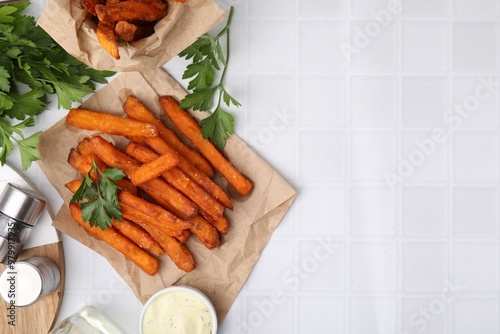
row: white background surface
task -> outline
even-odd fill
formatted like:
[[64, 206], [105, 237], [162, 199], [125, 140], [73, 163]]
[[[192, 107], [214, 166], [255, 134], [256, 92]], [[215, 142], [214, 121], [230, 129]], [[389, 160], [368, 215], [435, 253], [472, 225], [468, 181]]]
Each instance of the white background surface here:
[[[372, 0], [243, 0], [235, 2], [231, 62], [227, 86], [243, 105], [235, 114], [238, 135], [248, 142], [300, 192], [298, 198], [278, 228], [219, 330], [223, 334], [252, 333], [422, 333], [487, 334], [500, 332], [499, 301], [500, 286], [499, 231], [500, 130], [499, 117], [499, 2], [495, 0], [403, 0], [401, 12], [390, 14], [391, 5], [400, 1]], [[134, 333], [142, 305], [104, 259], [69, 238], [63, 236], [66, 259], [66, 289], [59, 320], [86, 305], [94, 305], [128, 333]], [[53, 211], [57, 211], [62, 202], [36, 165], [25, 173], [48, 198]], [[37, 129], [45, 130], [66, 114], [53, 106], [37, 119]], [[164, 67], [179, 79], [186, 63], [176, 58]], [[19, 160], [14, 154], [8, 160], [19, 168]], [[350, 57], [340, 49], [352, 44]], [[389, 185], [387, 174], [397, 181]]]

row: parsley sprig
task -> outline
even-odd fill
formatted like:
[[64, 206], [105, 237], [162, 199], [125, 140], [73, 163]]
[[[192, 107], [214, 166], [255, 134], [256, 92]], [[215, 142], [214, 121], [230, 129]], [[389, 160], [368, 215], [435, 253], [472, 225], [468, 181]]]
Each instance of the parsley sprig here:
[[[25, 128], [35, 125], [35, 117], [45, 110], [49, 102], [46, 97], [54, 93], [57, 97], [58, 108], [70, 109], [73, 102], [81, 102], [84, 97], [96, 90], [95, 83], [107, 83], [106, 78], [115, 73], [110, 71], [99, 71], [91, 68], [71, 56], [44, 31], [41, 27], [37, 26], [34, 18], [22, 14], [23, 10], [31, 3], [27, 1], [6, 5], [0, 5], [0, 148], [0, 165], [5, 164], [7, 156], [12, 152], [15, 143], [19, 146], [23, 170], [27, 170], [33, 161], [40, 159], [37, 149], [39, 132], [25, 138], [24, 132]], [[14, 120], [21, 121], [13, 125]]]
[[115, 182], [122, 179], [125, 175], [119, 168], [111, 168], [100, 171], [94, 159], [92, 167], [84, 178], [81, 185], [71, 199], [70, 203], [80, 203], [80, 207], [82, 212], [82, 217], [84, 221], [89, 222], [90, 226], [98, 226], [103, 230], [107, 227], [112, 225], [112, 218], [122, 222], [121, 210], [119, 205], [117, 193], [119, 189]]
[[[234, 119], [232, 115], [224, 110], [222, 101], [228, 108], [232, 105], [236, 107], [242, 106], [239, 102], [228, 93], [224, 86], [224, 80], [226, 73], [230, 56], [230, 28], [233, 16], [234, 8], [231, 6], [225, 26], [215, 37], [207, 33], [197, 39], [194, 43], [179, 54], [180, 57], [185, 57], [186, 60], [192, 59], [192, 64], [188, 65], [182, 76], [183, 79], [189, 79], [188, 90], [192, 91], [181, 101], [180, 106], [184, 109], [192, 109], [202, 111], [210, 111], [214, 104], [214, 100], [217, 100], [217, 104], [211, 115], [201, 121], [201, 131], [204, 138], [209, 138], [218, 148], [223, 148], [229, 135], [234, 133]], [[226, 38], [225, 54], [220, 41], [224, 35]], [[219, 80], [215, 84], [215, 75], [221, 71]]]

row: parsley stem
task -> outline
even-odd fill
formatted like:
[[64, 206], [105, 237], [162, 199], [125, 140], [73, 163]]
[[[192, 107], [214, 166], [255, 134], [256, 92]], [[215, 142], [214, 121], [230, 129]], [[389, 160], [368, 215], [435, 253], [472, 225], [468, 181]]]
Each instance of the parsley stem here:
[[219, 92], [218, 107], [220, 107], [224, 88], [223, 85], [224, 80], [227, 70], [229, 62], [230, 54], [230, 28], [234, 11], [234, 7], [232, 6], [231, 5], [230, 10], [228, 16], [227, 22], [225, 26], [221, 32], [217, 35], [217, 39], [221, 37], [223, 33], [226, 33], [226, 47], [225, 64], [219, 81], [218, 88]]

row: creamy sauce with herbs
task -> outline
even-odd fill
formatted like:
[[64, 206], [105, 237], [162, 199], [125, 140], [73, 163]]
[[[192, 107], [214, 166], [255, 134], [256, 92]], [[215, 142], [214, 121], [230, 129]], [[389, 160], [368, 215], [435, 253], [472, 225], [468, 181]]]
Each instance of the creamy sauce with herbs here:
[[212, 334], [213, 324], [212, 316], [208, 307], [204, 301], [195, 295], [185, 291], [171, 291], [160, 295], [149, 304], [144, 314], [143, 323], [143, 328], [144, 334], [159, 334], [163, 333], [176, 334]]

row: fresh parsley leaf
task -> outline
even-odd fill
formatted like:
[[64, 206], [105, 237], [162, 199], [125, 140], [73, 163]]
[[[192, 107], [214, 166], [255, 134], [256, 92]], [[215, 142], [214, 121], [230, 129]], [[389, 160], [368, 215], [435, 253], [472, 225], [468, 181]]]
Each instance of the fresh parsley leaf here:
[[[223, 148], [229, 135], [234, 133], [234, 118], [222, 108], [222, 102], [229, 107], [232, 105], [236, 107], [242, 106], [239, 102], [228, 93], [224, 87], [224, 80], [229, 61], [230, 51], [230, 28], [234, 10], [231, 6], [225, 27], [215, 36], [206, 34], [198, 38], [195, 42], [180, 53], [179, 56], [192, 61], [186, 68], [182, 77], [184, 79], [189, 79], [188, 88], [190, 92], [180, 103], [180, 107], [184, 109], [192, 109], [202, 111], [210, 111], [214, 104], [214, 100], [218, 97], [218, 102], [212, 114], [201, 122], [203, 137], [210, 139], [218, 148]], [[226, 52], [224, 53], [220, 41], [223, 36], [226, 36]], [[216, 75], [222, 69], [220, 79], [217, 84], [214, 83]]]
[[[40, 159], [39, 155], [36, 151], [38, 136], [31, 136], [25, 139], [21, 130], [29, 124], [34, 124], [33, 116], [37, 115], [47, 109], [48, 100], [47, 95], [56, 94], [58, 108], [70, 109], [74, 102], [81, 102], [84, 97], [96, 89], [95, 83], [106, 83], [108, 77], [112, 76], [115, 72], [105, 71], [100, 71], [93, 69], [71, 56], [40, 27], [36, 25], [35, 18], [21, 14], [29, 5], [28, 0], [14, 4], [0, 5], [0, 144], [0, 165], [6, 163], [6, 158], [13, 150], [11, 145], [18, 144], [24, 171], [29, 168], [31, 162]], [[11, 124], [13, 119], [24, 121], [16, 125]], [[28, 123], [23, 122], [29, 119]]]
[[202, 127], [201, 131], [204, 138], [211, 138], [215, 145], [219, 147], [224, 147], [225, 143], [227, 139], [230, 134], [234, 133], [234, 120], [233, 116], [225, 111], [219, 106], [210, 116], [204, 119], [200, 123]]
[[117, 193], [119, 189], [115, 182], [122, 179], [125, 175], [119, 168], [112, 168], [101, 171], [94, 160], [91, 168], [84, 178], [81, 185], [71, 199], [70, 203], [79, 203], [82, 211], [82, 218], [92, 226], [97, 226], [103, 230], [112, 224], [112, 219], [122, 221], [121, 211], [118, 200]]

